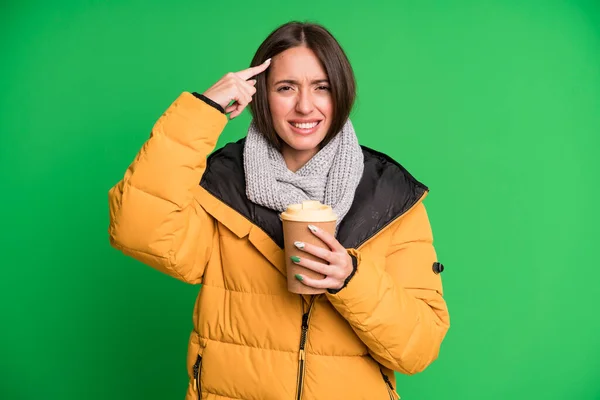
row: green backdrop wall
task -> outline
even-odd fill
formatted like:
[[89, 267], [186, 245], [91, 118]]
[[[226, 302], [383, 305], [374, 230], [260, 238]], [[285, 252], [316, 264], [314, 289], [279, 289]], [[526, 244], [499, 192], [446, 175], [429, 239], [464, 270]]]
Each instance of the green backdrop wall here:
[[[432, 189], [428, 204], [439, 257], [447, 268], [443, 274], [452, 323], [439, 359], [426, 371], [413, 377], [399, 376], [399, 391], [404, 400], [461, 399], [600, 399], [600, 313], [598, 307], [600, 268], [597, 263], [600, 108], [600, 4], [596, 1], [447, 1], [333, 2], [306, 0], [299, 2], [131, 1], [7, 1], [0, 6], [0, 86], [1, 260], [0, 399], [182, 399], [186, 383], [185, 354], [193, 302], [199, 288], [181, 283], [125, 257], [108, 246], [107, 190], [120, 178], [149, 133], [153, 123], [182, 90], [202, 91], [228, 71], [246, 68], [258, 44], [277, 25], [293, 18], [324, 23], [340, 40], [355, 67], [359, 87], [359, 98], [352, 118], [362, 143], [391, 154]], [[243, 136], [249, 122], [248, 112], [228, 125], [219, 145]]]

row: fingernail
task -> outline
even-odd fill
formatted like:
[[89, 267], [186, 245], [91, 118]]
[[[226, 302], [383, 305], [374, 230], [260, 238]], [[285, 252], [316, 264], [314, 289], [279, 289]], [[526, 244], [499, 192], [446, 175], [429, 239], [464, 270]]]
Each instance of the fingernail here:
[[300, 261], [300, 257], [295, 256], [291, 256], [293, 257], [290, 257], [293, 262], [295, 263], [299, 263]]
[[267, 59], [264, 63], [270, 63], [271, 62], [271, 58]]
[[303, 281], [303, 277], [301, 275], [297, 274], [296, 273], [295, 277], [297, 280], [302, 281]]
[[312, 225], [308, 225], [308, 228], [314, 233], [315, 233], [319, 230], [318, 229], [316, 226]]
[[294, 244], [297, 248], [302, 250], [303, 248], [304, 250], [305, 244], [302, 242], [296, 241], [298, 242], [294, 242]]

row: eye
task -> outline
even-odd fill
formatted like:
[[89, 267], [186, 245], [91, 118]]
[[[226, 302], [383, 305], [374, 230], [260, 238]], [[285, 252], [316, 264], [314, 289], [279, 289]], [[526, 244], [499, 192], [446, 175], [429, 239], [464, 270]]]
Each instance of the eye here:
[[322, 85], [318, 87], [317, 86], [317, 90], [325, 91], [329, 91], [331, 89], [329, 88], [331, 87]]
[[278, 88], [277, 91], [280, 92], [288, 91], [292, 89], [290, 86], [282, 86]]

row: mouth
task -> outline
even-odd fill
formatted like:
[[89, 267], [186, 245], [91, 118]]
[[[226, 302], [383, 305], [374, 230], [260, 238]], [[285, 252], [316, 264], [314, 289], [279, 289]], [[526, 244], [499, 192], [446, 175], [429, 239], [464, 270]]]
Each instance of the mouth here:
[[312, 134], [317, 130], [319, 126], [322, 121], [320, 120], [313, 120], [311, 121], [288, 121], [289, 124], [293, 131], [299, 134], [306, 135]]

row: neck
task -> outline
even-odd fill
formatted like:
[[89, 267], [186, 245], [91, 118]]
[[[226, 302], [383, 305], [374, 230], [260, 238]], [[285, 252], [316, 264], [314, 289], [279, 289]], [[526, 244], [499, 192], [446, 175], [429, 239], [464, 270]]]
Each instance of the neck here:
[[317, 154], [318, 148], [307, 150], [297, 150], [292, 148], [284, 143], [281, 152], [287, 167], [290, 171], [295, 172], [302, 168], [312, 157]]

